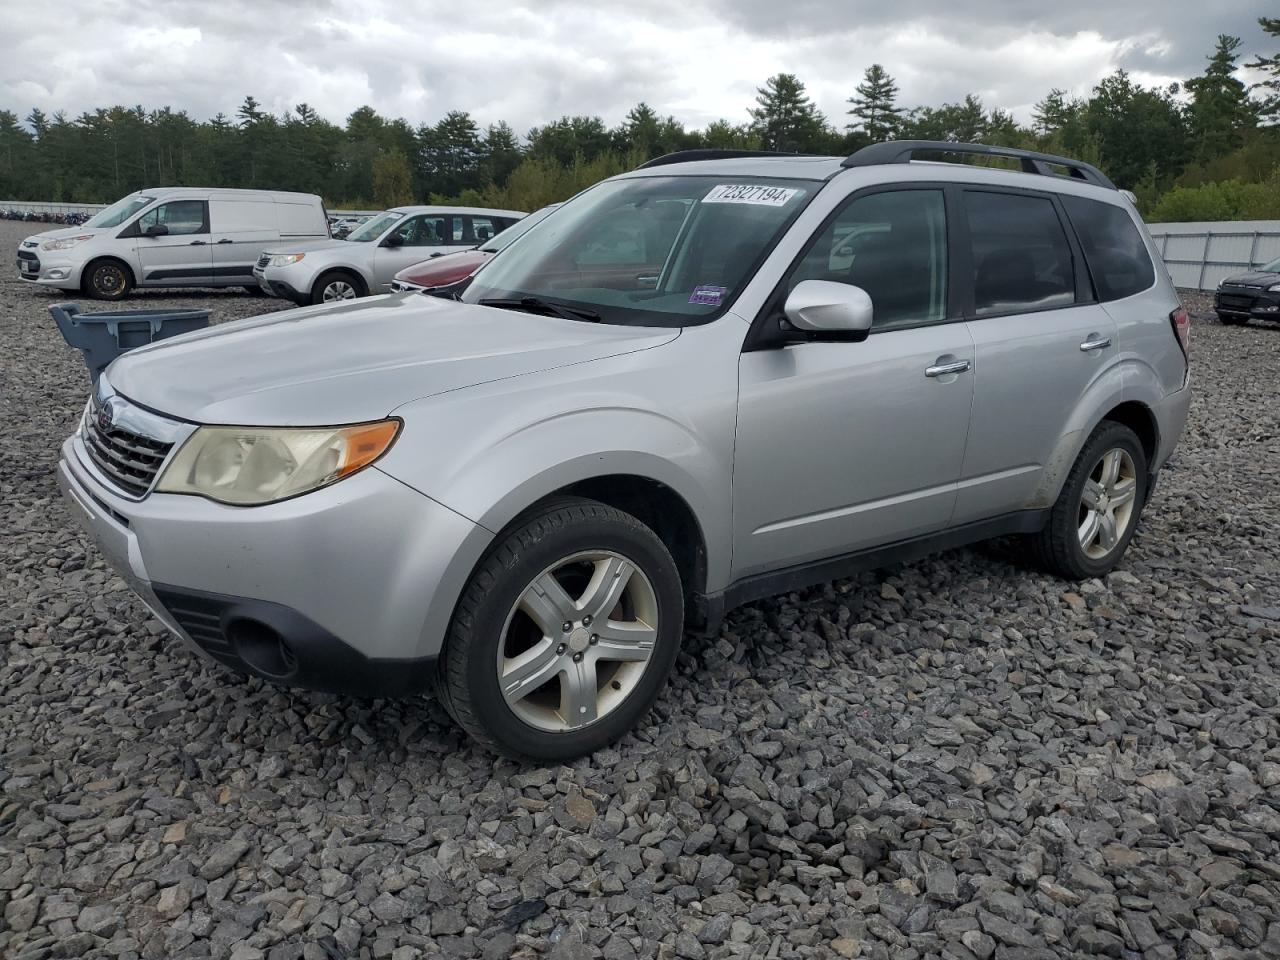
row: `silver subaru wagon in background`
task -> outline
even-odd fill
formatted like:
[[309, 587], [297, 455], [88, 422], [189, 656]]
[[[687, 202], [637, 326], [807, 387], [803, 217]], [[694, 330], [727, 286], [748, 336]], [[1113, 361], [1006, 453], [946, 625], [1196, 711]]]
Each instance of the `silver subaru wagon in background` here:
[[[636, 724], [659, 695], [685, 631], [715, 631], [726, 610], [752, 599], [989, 537], [1020, 534], [1034, 563], [1068, 579], [1101, 576], [1118, 565], [1188, 414], [1188, 319], [1131, 201], [1092, 166], [1058, 157], [977, 145], [901, 141], [870, 146], [845, 159], [706, 151], [673, 154], [586, 190], [481, 269], [455, 301], [410, 292], [302, 309], [227, 324], [130, 352], [108, 368], [62, 453], [58, 478], [81, 520], [156, 616], [209, 659], [274, 682], [369, 697], [435, 692], [464, 729], [496, 752], [543, 760], [571, 758], [604, 746]], [[921, 160], [943, 152], [1012, 157], [1019, 170]]]

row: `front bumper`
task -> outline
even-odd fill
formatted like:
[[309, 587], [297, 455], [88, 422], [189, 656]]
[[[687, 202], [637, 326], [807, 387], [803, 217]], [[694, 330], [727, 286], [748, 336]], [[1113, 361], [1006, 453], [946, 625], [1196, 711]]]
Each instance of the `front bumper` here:
[[1233, 317], [1280, 321], [1280, 292], [1271, 292], [1264, 288], [1235, 288], [1227, 290], [1219, 289], [1214, 296], [1214, 307], [1217, 314]]
[[253, 274], [260, 288], [269, 295], [291, 300], [301, 305], [309, 301], [313, 277], [309, 267], [302, 266], [301, 262], [280, 267], [254, 265]]
[[121, 496], [90, 462], [78, 435], [64, 442], [57, 478], [79, 521], [99, 545], [104, 556], [163, 624], [208, 658], [278, 683], [363, 696], [391, 696], [423, 691], [430, 679], [456, 599], [471, 567], [462, 570], [459, 562], [476, 554], [475, 542], [489, 537], [475, 524], [372, 467], [327, 488], [279, 503], [257, 507], [230, 507], [192, 496], [153, 493], [139, 500]]
[[20, 247], [17, 254], [16, 265], [20, 279], [29, 282], [61, 289], [77, 289], [79, 286], [83, 263], [69, 261], [60, 251], [48, 252]]

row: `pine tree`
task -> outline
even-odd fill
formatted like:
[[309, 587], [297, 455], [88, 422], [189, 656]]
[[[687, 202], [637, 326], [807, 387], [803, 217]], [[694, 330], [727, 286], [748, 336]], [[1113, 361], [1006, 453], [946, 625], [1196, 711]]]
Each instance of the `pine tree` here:
[[[1259, 114], [1273, 122], [1280, 121], [1280, 53], [1265, 58], [1260, 54], [1246, 66], [1251, 69], [1270, 74], [1268, 78], [1255, 85], [1255, 89], [1260, 89], [1263, 93]], [[1280, 38], [1280, 18], [1261, 17], [1258, 21], [1264, 32], [1274, 38]]]
[[764, 87], [758, 88], [757, 107], [749, 111], [753, 119], [752, 130], [759, 136], [763, 149], [787, 152], [804, 152], [819, 149], [827, 138], [825, 119], [808, 97], [803, 84], [795, 75], [780, 73], [768, 79]]
[[1196, 160], [1203, 162], [1227, 154], [1241, 145], [1243, 130], [1256, 126], [1256, 109], [1249, 99], [1246, 86], [1234, 76], [1241, 39], [1219, 34], [1214, 52], [1208, 57], [1209, 65], [1204, 74], [1186, 81], [1185, 88], [1192, 96], [1188, 117]]
[[852, 108], [847, 112], [860, 122], [848, 124], [847, 130], [861, 130], [873, 143], [893, 138], [900, 129], [902, 109], [895, 104], [899, 91], [895, 81], [880, 64], [873, 64], [865, 70], [863, 82], [856, 87], [856, 96], [849, 98], [848, 102]]

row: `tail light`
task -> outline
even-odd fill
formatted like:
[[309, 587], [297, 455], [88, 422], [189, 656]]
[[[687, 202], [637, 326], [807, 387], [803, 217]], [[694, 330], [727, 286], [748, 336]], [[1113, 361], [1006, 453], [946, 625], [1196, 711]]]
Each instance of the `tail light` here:
[[1189, 364], [1190, 317], [1184, 308], [1180, 307], [1170, 313], [1170, 321], [1185, 358]]

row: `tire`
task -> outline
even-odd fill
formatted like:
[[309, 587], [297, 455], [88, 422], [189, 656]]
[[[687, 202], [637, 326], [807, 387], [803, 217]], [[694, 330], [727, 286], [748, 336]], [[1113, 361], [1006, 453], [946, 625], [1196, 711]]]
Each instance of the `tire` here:
[[1221, 324], [1225, 326], [1238, 326], [1247, 324], [1248, 319], [1224, 314], [1220, 312], [1217, 315]]
[[118, 301], [124, 299], [133, 287], [133, 279], [129, 268], [122, 262], [112, 259], [102, 259], [89, 264], [84, 273], [82, 281], [82, 287], [85, 293], [94, 299], [109, 301]]
[[[631, 515], [592, 500], [561, 497], [515, 520], [473, 572], [455, 611], [441, 659], [437, 688], [443, 706], [478, 743], [505, 756], [534, 762], [567, 761], [607, 746], [634, 726], [655, 702], [675, 661], [683, 631], [683, 587], [675, 564], [659, 536]], [[620, 589], [615, 585], [626, 564], [633, 567]], [[606, 652], [618, 651], [623, 658], [613, 660]]]
[[318, 277], [311, 289], [309, 301], [311, 305], [348, 299], [354, 299], [365, 295], [365, 285], [358, 276], [346, 270], [331, 270]]
[[[1044, 529], [1030, 539], [1031, 554], [1041, 567], [1066, 579], [1079, 580], [1106, 575], [1118, 565], [1134, 533], [1145, 502], [1148, 486], [1148, 463], [1141, 441], [1129, 427], [1114, 421], [1103, 421], [1092, 433], [1069, 473]], [[1118, 463], [1118, 479], [1110, 483], [1106, 466]], [[1121, 490], [1132, 494], [1120, 502]], [[1109, 526], [1103, 518], [1109, 511], [1112, 519]], [[1090, 522], [1091, 515], [1097, 522], [1096, 534]], [[1102, 504], [1100, 509], [1094, 509], [1090, 503]]]

